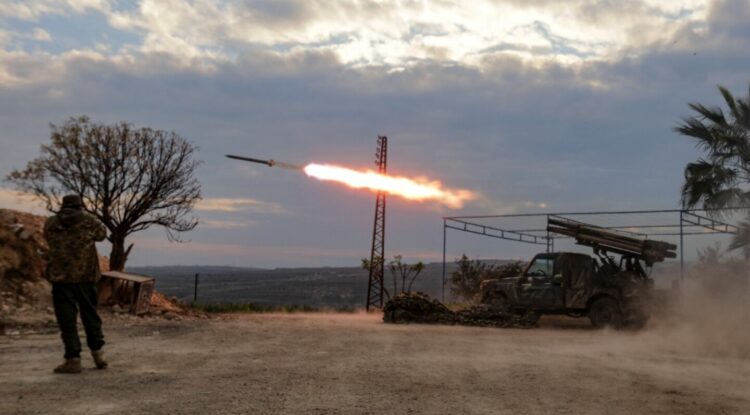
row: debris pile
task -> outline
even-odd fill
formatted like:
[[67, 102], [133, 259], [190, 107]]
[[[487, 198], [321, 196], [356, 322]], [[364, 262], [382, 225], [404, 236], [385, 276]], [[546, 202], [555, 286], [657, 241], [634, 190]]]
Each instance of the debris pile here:
[[457, 324], [476, 326], [496, 327], [505, 328], [528, 328], [535, 327], [540, 317], [539, 313], [531, 312], [526, 312], [520, 313], [499, 309], [490, 305], [477, 305], [470, 308], [456, 312]]
[[420, 292], [414, 293], [402, 293], [387, 302], [384, 308], [383, 320], [387, 323], [413, 323], [436, 324], [450, 324], [510, 328], [525, 328], [534, 327], [539, 318], [538, 314], [532, 313], [520, 314], [486, 305], [479, 305], [466, 309], [454, 312], [440, 302]]
[[194, 309], [187, 306], [179, 301], [175, 297], [169, 298], [161, 293], [154, 291], [151, 295], [149, 311], [143, 314], [136, 315], [130, 312], [130, 306], [124, 306], [120, 304], [115, 304], [111, 306], [100, 306], [100, 314], [107, 323], [115, 323], [127, 326], [146, 324], [162, 321], [192, 321], [211, 318], [208, 314], [200, 310]]
[[160, 316], [167, 320], [171, 320], [194, 319], [198, 318], [203, 319], [208, 318], [208, 314], [199, 310], [191, 308], [178, 301], [175, 297], [169, 298], [161, 293], [154, 291], [151, 297], [151, 302], [150, 309], [148, 314], [152, 316]]
[[150, 311], [154, 313], [161, 313], [170, 312], [179, 313], [184, 311], [187, 308], [175, 299], [171, 299], [161, 293], [157, 292], [153, 292], [151, 298], [151, 305]]

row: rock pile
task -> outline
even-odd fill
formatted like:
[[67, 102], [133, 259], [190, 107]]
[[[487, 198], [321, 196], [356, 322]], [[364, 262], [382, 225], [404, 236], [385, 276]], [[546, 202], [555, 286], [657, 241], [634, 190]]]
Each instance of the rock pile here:
[[51, 304], [50, 285], [44, 278], [46, 263], [44, 258], [48, 249], [42, 231], [45, 217], [0, 208], [0, 315], [7, 314], [18, 309], [33, 309], [46, 310]]
[[423, 293], [402, 293], [387, 302], [384, 308], [383, 320], [387, 323], [415, 323], [438, 324], [451, 324], [511, 328], [526, 328], [535, 327], [540, 315], [533, 313], [520, 314], [511, 311], [498, 309], [488, 305], [479, 305], [466, 309], [454, 312], [438, 301], [431, 298]]

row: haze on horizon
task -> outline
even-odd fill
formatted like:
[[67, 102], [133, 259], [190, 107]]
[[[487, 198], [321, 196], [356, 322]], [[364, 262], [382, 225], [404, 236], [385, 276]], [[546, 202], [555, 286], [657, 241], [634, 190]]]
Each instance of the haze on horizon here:
[[[410, 260], [437, 261], [441, 258], [443, 215], [678, 207], [684, 164], [700, 156], [690, 141], [671, 132], [692, 102], [719, 105], [718, 83], [740, 96], [749, 92], [750, 1], [609, 1], [361, 1], [73, 0], [11, 0], [0, 3], [0, 176], [25, 165], [49, 139], [49, 125], [83, 113], [100, 122], [128, 121], [138, 125], [174, 131], [200, 146], [198, 174], [205, 198], [195, 211], [202, 225], [185, 236], [186, 244], [169, 243], [159, 229], [135, 235], [130, 265], [230, 265], [251, 267], [353, 265], [369, 254], [374, 194], [311, 180], [296, 173], [230, 161], [223, 154], [235, 153], [296, 163], [331, 163], [359, 169], [372, 167], [376, 136], [382, 133], [390, 138], [389, 173], [439, 180], [448, 187], [475, 191], [481, 196], [457, 211], [435, 204], [389, 199], [386, 250]], [[451, 258], [465, 252], [481, 257], [530, 256], [530, 249], [470, 237], [451, 249]], [[35, 209], [33, 204], [18, 199], [5, 182], [0, 184], [0, 207]]]

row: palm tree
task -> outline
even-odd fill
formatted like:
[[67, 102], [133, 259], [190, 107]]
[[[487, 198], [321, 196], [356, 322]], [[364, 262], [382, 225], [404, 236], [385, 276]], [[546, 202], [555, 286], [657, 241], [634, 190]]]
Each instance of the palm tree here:
[[[726, 112], [719, 107], [709, 107], [696, 103], [689, 103], [690, 108], [698, 115], [684, 118], [682, 123], [673, 129], [678, 133], [695, 139], [697, 147], [705, 152], [705, 156], [687, 165], [685, 169], [685, 182], [682, 187], [681, 205], [686, 208], [693, 208], [699, 205], [706, 209], [731, 208], [724, 211], [715, 211], [714, 215], [730, 214], [735, 211], [748, 209], [730, 209], [733, 207], [750, 206], [750, 90], [746, 99], [735, 98], [723, 85], [718, 87], [728, 108]], [[732, 249], [747, 247], [750, 242], [750, 222], [743, 222], [731, 246]]]

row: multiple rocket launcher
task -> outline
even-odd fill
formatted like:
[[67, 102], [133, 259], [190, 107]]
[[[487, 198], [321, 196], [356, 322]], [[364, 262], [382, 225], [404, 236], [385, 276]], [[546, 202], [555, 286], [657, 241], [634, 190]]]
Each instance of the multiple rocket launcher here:
[[675, 258], [677, 246], [666, 242], [639, 238], [632, 234], [608, 229], [558, 217], [549, 217], [547, 231], [575, 238], [577, 244], [591, 247], [597, 250], [615, 253], [625, 256], [641, 259], [649, 266], [657, 262], [662, 262], [666, 258]]

